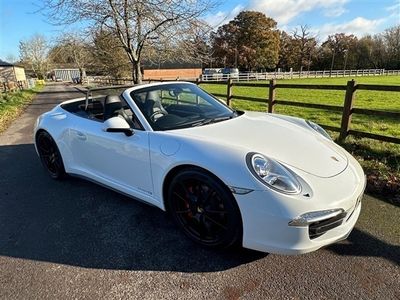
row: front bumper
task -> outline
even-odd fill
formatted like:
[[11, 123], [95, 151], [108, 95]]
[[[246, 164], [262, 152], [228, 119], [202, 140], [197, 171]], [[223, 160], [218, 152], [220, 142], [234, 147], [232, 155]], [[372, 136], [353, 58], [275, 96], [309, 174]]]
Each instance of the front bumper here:
[[[347, 238], [356, 223], [361, 211], [361, 200], [365, 186], [365, 177], [360, 167], [356, 173], [354, 168], [349, 168], [347, 171], [333, 178], [316, 180], [313, 188], [314, 194], [310, 199], [304, 199], [303, 195], [292, 196], [284, 195], [269, 191], [256, 191], [243, 195], [235, 195], [242, 215], [243, 229], [243, 247], [265, 252], [290, 255], [308, 253]], [[312, 234], [313, 230], [311, 226], [317, 222], [326, 220], [336, 216], [341, 217], [340, 222], [325, 228], [321, 234]], [[340, 214], [326, 214], [326, 218], [322, 217], [318, 220], [311, 218], [305, 223], [298, 222], [293, 224], [294, 220], [298, 221], [301, 216], [310, 216], [306, 213], [321, 211], [331, 212], [337, 210]], [[318, 180], [330, 182], [319, 189], [314, 186], [321, 186]], [[318, 227], [316, 233], [321, 233], [320, 229]], [[341, 189], [334, 189], [337, 185]]]

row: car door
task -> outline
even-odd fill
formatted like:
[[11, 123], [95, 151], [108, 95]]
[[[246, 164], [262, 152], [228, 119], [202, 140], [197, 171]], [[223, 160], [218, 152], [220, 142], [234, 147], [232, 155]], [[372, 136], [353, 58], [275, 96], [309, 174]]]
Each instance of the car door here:
[[127, 136], [123, 133], [111, 132], [106, 132], [104, 126], [104, 122], [82, 118], [81, 122], [70, 130], [70, 145], [75, 164], [86, 176], [107, 185], [134, 196], [140, 196], [141, 194], [152, 195], [153, 191], [150, 168], [148, 132], [141, 130], [136, 130], [133, 136]]

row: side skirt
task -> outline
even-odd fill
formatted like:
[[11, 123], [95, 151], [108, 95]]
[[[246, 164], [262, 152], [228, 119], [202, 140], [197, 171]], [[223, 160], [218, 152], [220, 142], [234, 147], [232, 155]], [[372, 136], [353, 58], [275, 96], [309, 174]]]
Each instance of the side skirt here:
[[79, 174], [71, 173], [66, 173], [69, 175], [73, 177], [78, 178], [91, 182], [95, 184], [103, 187], [108, 189], [125, 196], [132, 199], [140, 202], [150, 206], [155, 207], [164, 211], [166, 210], [149, 202], [139, 198], [131, 195], [109, 186], [93, 179]]

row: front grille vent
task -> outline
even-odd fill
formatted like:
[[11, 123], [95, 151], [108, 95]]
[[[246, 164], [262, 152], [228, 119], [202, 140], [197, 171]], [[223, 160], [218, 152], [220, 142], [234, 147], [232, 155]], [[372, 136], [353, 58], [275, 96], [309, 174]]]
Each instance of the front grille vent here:
[[322, 235], [328, 231], [341, 225], [343, 221], [346, 216], [346, 212], [343, 212], [343, 213], [331, 218], [311, 223], [309, 226], [309, 235], [310, 239], [314, 239], [321, 236]]

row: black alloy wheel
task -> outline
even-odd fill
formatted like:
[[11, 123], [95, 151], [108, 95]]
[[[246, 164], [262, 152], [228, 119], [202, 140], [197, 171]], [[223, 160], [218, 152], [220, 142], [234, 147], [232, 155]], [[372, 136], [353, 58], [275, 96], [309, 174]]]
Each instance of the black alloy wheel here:
[[228, 248], [241, 242], [242, 234], [242, 224], [239, 209], [233, 196], [229, 189], [219, 180], [213, 176], [199, 169], [188, 169], [179, 173], [172, 181], [169, 187], [168, 196], [168, 208], [178, 226], [182, 228], [185, 234], [194, 241], [204, 246], [212, 248]]
[[36, 141], [37, 150], [38, 150], [41, 161], [43, 165], [53, 179], [60, 179], [64, 177], [66, 173], [65, 172], [64, 166], [61, 155], [57, 146], [55, 142], [51, 136], [46, 131], [42, 131], [37, 134]]

